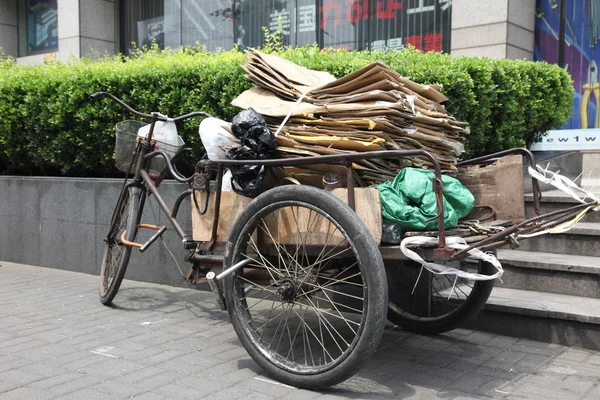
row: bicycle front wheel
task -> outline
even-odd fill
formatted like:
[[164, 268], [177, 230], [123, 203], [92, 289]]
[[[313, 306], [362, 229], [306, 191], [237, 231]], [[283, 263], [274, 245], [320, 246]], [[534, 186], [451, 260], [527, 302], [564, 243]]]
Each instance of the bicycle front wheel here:
[[124, 191], [117, 204], [117, 208], [114, 213], [106, 240], [105, 250], [101, 266], [99, 294], [101, 303], [105, 305], [111, 304], [119, 289], [125, 274], [129, 261], [132, 248], [121, 243], [121, 237], [124, 231], [126, 231], [125, 239], [129, 241], [134, 241], [137, 233], [137, 226], [140, 220], [145, 194], [143, 190], [139, 187], [131, 186], [128, 190]]
[[358, 371], [375, 351], [383, 331], [387, 306], [387, 286], [382, 259], [375, 242], [362, 221], [347, 205], [334, 196], [322, 190], [311, 187], [294, 185], [275, 188], [257, 197], [236, 220], [229, 238], [225, 262], [226, 268], [249, 258], [252, 262], [226, 279], [224, 285], [226, 300], [233, 326], [241, 342], [253, 359], [270, 375], [281, 382], [298, 387], [312, 389], [334, 385], [343, 381]]

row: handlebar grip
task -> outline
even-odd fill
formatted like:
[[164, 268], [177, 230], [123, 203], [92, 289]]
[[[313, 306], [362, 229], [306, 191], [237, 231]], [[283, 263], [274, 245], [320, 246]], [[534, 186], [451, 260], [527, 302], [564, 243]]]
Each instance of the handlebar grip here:
[[106, 92], [97, 92], [92, 94], [88, 97], [92, 100], [95, 100], [100, 99], [106, 96]]

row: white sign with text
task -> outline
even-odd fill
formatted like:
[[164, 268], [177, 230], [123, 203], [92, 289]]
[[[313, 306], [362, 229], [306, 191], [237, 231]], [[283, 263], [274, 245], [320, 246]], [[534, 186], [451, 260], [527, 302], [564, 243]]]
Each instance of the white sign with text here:
[[571, 129], [567, 130], [552, 130], [538, 142], [532, 144], [531, 149], [533, 151], [561, 151], [584, 150], [600, 150], [600, 129]]

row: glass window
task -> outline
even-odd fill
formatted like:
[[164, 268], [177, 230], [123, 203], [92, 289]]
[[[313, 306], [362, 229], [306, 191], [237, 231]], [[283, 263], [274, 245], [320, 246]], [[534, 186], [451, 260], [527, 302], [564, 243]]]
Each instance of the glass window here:
[[57, 0], [24, 0], [19, 3], [19, 50], [20, 56], [23, 56], [55, 52], [58, 50], [58, 23]]
[[131, 51], [134, 43], [136, 47], [149, 46], [155, 41], [161, 49], [165, 47], [164, 38], [164, 0], [128, 0], [126, 1], [120, 1], [120, 46], [123, 53], [128, 55]]
[[233, 1], [219, 0], [164, 0], [165, 8], [165, 44], [172, 48], [192, 46], [198, 44], [206, 46], [208, 50], [213, 51], [220, 49], [231, 50], [234, 45], [234, 26], [236, 18], [234, 9]]
[[408, 44], [425, 51], [450, 51], [451, 0], [194, 0], [122, 0], [121, 5], [122, 51], [128, 53], [129, 43], [134, 42], [139, 46], [155, 40], [160, 46], [178, 47], [202, 44], [212, 51], [219, 49], [231, 49], [236, 45], [241, 49], [261, 46], [265, 43], [264, 27], [274, 34], [279, 32], [284, 45], [297, 46], [317, 44], [321, 47], [344, 48], [350, 50], [387, 50], [400, 49]]

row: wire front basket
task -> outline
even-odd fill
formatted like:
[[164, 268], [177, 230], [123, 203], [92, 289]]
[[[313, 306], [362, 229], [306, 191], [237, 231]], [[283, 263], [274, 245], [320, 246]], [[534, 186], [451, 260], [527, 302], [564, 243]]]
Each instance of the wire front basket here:
[[[148, 124], [139, 121], [131, 120], [126, 120], [116, 124], [115, 162], [116, 168], [123, 172], [128, 172], [131, 164], [135, 157], [137, 144], [139, 140], [145, 140], [137, 136], [138, 129]], [[155, 150], [162, 150], [168, 153], [171, 159], [182, 149], [185, 144], [182, 138], [178, 136], [178, 144], [174, 145], [157, 140], [155, 142]], [[159, 174], [166, 168], [166, 163], [163, 157], [159, 156], [153, 159], [148, 169], [148, 173]]]

